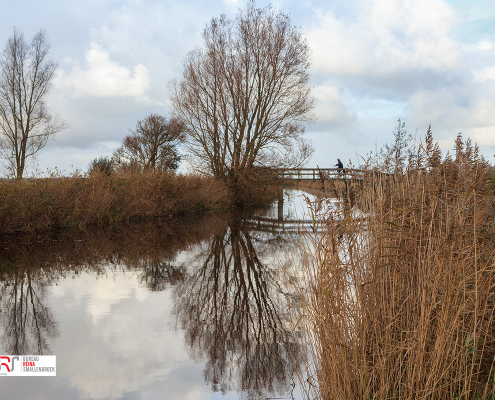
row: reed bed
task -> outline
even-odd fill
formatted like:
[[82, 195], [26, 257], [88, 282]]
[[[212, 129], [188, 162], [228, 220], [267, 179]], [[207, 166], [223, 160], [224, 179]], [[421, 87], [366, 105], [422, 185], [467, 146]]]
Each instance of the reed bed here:
[[353, 185], [346, 194], [341, 188], [327, 188], [333, 195], [347, 200], [339, 210], [328, 208], [324, 198], [310, 205], [315, 227], [314, 233], [308, 236], [306, 250], [311, 256], [305, 271], [305, 281], [299, 288], [304, 298], [304, 322], [308, 332], [303, 343], [311, 354], [300, 372], [306, 396], [312, 399], [495, 399], [495, 256], [494, 171], [471, 144], [457, 137], [455, 155], [442, 158], [430, 134], [416, 157], [412, 157], [403, 170], [389, 176], [369, 170], [361, 187]]
[[90, 225], [105, 225], [135, 220], [161, 217], [166, 218], [176, 215], [230, 207], [229, 195], [224, 184], [212, 178], [189, 175], [176, 175], [172, 173], [146, 173], [108, 176], [104, 174], [94, 174], [88, 177], [76, 175], [69, 177], [54, 177], [42, 179], [30, 179], [0, 182], [0, 220], [1, 234], [20, 232], [34, 232], [57, 228], [80, 228]]

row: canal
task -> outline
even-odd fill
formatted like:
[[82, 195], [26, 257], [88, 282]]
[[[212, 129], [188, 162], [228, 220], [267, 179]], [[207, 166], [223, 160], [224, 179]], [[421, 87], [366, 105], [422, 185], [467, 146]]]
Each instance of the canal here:
[[0, 353], [7, 355], [57, 355], [57, 377], [1, 377], [0, 399], [179, 399], [302, 398], [292, 362], [298, 349], [294, 342], [300, 333], [291, 329], [291, 321], [298, 306], [298, 296], [291, 285], [300, 276], [305, 257], [300, 248], [296, 221], [306, 219], [303, 191], [286, 191], [284, 203], [246, 214], [214, 213], [171, 221], [153, 221], [112, 229], [52, 233], [46, 236], [26, 236], [3, 239], [0, 244]]

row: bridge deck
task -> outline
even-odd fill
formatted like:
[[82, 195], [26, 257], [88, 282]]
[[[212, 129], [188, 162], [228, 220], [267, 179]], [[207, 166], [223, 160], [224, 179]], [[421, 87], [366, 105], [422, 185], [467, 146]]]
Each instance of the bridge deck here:
[[320, 179], [320, 170], [326, 179], [341, 180], [363, 180], [364, 172], [360, 170], [355, 169], [321, 168], [295, 168], [293, 169], [278, 170], [279, 177], [286, 180], [295, 180], [299, 181], [304, 180], [316, 181]]

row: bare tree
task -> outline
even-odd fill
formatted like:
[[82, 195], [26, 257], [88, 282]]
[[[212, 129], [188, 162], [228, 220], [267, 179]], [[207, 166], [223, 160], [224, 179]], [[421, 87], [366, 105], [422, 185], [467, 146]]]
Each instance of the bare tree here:
[[256, 166], [280, 167], [299, 166], [306, 162], [313, 151], [312, 147], [303, 137], [306, 123], [313, 121], [311, 111], [314, 106], [308, 72], [310, 50], [299, 29], [292, 26], [289, 16], [281, 12], [276, 12], [272, 7], [258, 8], [251, 1], [244, 10], [240, 10], [235, 21], [230, 20], [224, 15], [217, 19], [213, 19], [203, 32], [204, 48], [191, 51], [185, 59], [182, 79], [170, 82], [172, 108], [176, 116], [184, 121], [189, 151], [201, 170], [210, 172], [218, 178], [224, 178], [233, 171], [242, 175], [251, 171]]
[[180, 158], [177, 147], [183, 139], [183, 127], [181, 123], [174, 119], [168, 119], [163, 116], [156, 114], [151, 114], [138, 122], [135, 130], [130, 130], [132, 134], [125, 137], [122, 146], [115, 151], [113, 157], [113, 163], [117, 168], [132, 169], [143, 171], [151, 170], [160, 171], [165, 171], [177, 169]]
[[41, 30], [36, 34], [30, 44], [25, 42], [23, 33], [15, 27], [13, 34], [8, 40], [0, 59], [0, 155], [5, 161], [10, 174], [19, 179], [23, 176], [26, 166], [26, 162], [38, 153], [52, 136], [66, 127], [65, 123], [57, 120], [50, 112], [46, 103], [46, 97], [50, 89], [57, 67], [57, 63], [48, 58], [50, 46], [45, 31]]

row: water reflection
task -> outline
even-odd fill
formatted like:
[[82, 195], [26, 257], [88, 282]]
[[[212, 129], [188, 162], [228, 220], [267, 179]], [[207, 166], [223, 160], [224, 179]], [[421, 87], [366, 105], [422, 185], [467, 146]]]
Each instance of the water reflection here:
[[[51, 398], [62, 398], [61, 391], [74, 390], [79, 394], [70, 398], [120, 398], [145, 388], [159, 396], [189, 379], [176, 379], [184, 364], [176, 344], [172, 353], [167, 347], [175, 334], [185, 344], [190, 358], [203, 364], [204, 394], [211, 390], [224, 393], [241, 392], [251, 398], [286, 396], [290, 391], [294, 345], [286, 330], [287, 294], [281, 277], [285, 267], [280, 261], [287, 248], [282, 236], [254, 230], [251, 224], [241, 217], [225, 213], [207, 215], [200, 219], [156, 222], [137, 224], [125, 228], [51, 234], [45, 237], [31, 236], [0, 237], [0, 333], [0, 352], [7, 354], [55, 354], [62, 373], [51, 381], [44, 381]], [[24, 388], [16, 379], [4, 387], [7, 393], [31, 388], [28, 380]], [[99, 360], [97, 368], [88, 369], [81, 363], [88, 358]], [[176, 333], [164, 333], [169, 314]], [[187, 388], [176, 389], [181, 398], [190, 396]], [[115, 382], [113, 370], [125, 378]]]
[[179, 327], [184, 330], [185, 340], [193, 359], [206, 361], [204, 376], [214, 391], [226, 392], [235, 389], [248, 392], [250, 397], [259, 396], [266, 390], [280, 392], [287, 391], [290, 381], [291, 366], [288, 352], [293, 348], [284, 329], [284, 322], [281, 318], [285, 308], [285, 298], [278, 269], [269, 267], [259, 257], [260, 252], [267, 254], [273, 253], [273, 246], [264, 241], [254, 232], [248, 230], [240, 220], [234, 220], [225, 231], [211, 237], [207, 250], [201, 255], [202, 263], [184, 282], [176, 286], [174, 291], [176, 300], [174, 311], [177, 317]]
[[167, 221], [166, 225], [159, 223], [149, 223], [137, 224], [114, 231], [108, 229], [79, 232], [57, 232], [44, 236], [19, 235], [0, 238], [0, 326], [2, 332], [1, 347], [5, 354], [19, 355], [28, 354], [51, 354], [50, 342], [58, 336], [58, 323], [46, 301], [50, 286], [70, 276], [74, 277], [86, 273], [97, 276], [105, 276], [109, 268], [114, 269], [121, 267], [135, 271], [141, 284], [151, 291], [159, 291], [183, 281], [186, 269], [182, 266], [174, 266], [171, 262], [177, 252], [205, 239], [213, 232], [226, 226], [225, 218], [217, 214], [210, 214], [206, 219], [194, 221], [194, 226], [186, 220], [178, 221]]
[[181, 282], [185, 279], [185, 266], [178, 266], [178, 267], [171, 265], [170, 260], [158, 260], [153, 262], [147, 263], [143, 266], [140, 280], [150, 291], [160, 291], [164, 290], [169, 286], [173, 286]]
[[46, 304], [47, 277], [42, 270], [35, 270], [18, 268], [12, 274], [3, 276], [0, 292], [0, 317], [4, 331], [2, 339], [6, 353], [14, 355], [33, 354], [51, 354], [50, 350], [49, 341], [58, 335], [57, 324], [50, 309]]

